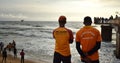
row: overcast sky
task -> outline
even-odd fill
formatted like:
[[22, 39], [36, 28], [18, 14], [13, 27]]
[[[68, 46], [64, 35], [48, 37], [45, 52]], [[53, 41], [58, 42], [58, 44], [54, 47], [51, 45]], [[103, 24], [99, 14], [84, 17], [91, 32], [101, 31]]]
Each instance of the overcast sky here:
[[15, 20], [19, 21], [19, 20], [23, 19], [27, 21], [56, 21], [60, 15], [64, 15], [66, 16], [68, 21], [79, 21], [84, 20], [82, 19], [86, 16], [97, 17], [110, 17], [112, 14], [114, 17], [115, 13], [116, 12], [120, 12], [120, 3], [119, 5], [120, 0], [0, 0], [0, 20], [12, 20], [16, 21]]

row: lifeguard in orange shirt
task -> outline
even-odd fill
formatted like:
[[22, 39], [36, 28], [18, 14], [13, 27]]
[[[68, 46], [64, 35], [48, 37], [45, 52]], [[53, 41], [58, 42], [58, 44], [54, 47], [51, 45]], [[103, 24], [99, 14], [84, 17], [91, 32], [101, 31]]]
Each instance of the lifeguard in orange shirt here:
[[81, 56], [81, 61], [87, 63], [99, 63], [99, 55], [98, 50], [100, 49], [101, 43], [101, 39], [102, 41], [101, 37], [100, 32], [96, 29], [91, 26], [92, 22], [91, 17], [88, 16], [84, 18], [84, 22], [83, 22], [85, 26], [79, 30], [76, 34], [76, 48], [78, 52]]
[[65, 26], [66, 22], [66, 17], [64, 16], [60, 16], [58, 20], [59, 23], [59, 27], [54, 30], [53, 31], [53, 36], [55, 40], [55, 49], [53, 63], [62, 63], [60, 62], [67, 63], [71, 63], [71, 59], [70, 46], [69, 44], [73, 42], [73, 34], [71, 30], [66, 28]]

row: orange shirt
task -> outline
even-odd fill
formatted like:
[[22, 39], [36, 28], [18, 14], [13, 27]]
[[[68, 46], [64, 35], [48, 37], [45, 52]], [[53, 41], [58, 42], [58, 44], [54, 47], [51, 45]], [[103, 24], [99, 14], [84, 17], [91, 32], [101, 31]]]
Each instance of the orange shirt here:
[[64, 56], [69, 56], [70, 54], [70, 49], [69, 40], [72, 39], [73, 39], [73, 35], [71, 30], [68, 29], [63, 27], [60, 27], [56, 29], [53, 31], [53, 37], [54, 37], [56, 42], [55, 43], [55, 51], [59, 53]]
[[[101, 41], [102, 40], [101, 37], [100, 32], [96, 29], [91, 26], [85, 26], [79, 30], [76, 34], [76, 42], [80, 42], [81, 46], [82, 46], [82, 50], [83, 52], [87, 52], [91, 50], [96, 44], [97, 41]], [[98, 52], [99, 51], [96, 52], [92, 55], [88, 57], [91, 58], [93, 60], [98, 60], [99, 57]]]

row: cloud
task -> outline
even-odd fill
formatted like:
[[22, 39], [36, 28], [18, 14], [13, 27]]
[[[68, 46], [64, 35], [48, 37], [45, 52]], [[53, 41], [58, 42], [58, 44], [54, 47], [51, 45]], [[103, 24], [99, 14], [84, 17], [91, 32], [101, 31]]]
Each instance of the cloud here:
[[12, 14], [8, 13], [8, 14], [1, 13], [0, 16], [1, 19], [0, 20], [4, 19], [5, 20], [19, 20], [28, 18], [28, 17], [21, 14], [16, 15], [18, 14], [14, 15], [16, 14]]
[[11, 8], [13, 9], [9, 8], [11, 9], [7, 8], [0, 8], [0, 20], [4, 20], [2, 19], [6, 20], [10, 20], [8, 19], [13, 20], [11, 19], [15, 20], [19, 19], [28, 18], [22, 11], [18, 10]]
[[120, 3], [119, 5], [120, 0], [0, 0], [0, 18], [6, 18], [10, 19], [8, 18], [16, 19], [21, 18], [36, 20], [36, 19], [39, 20], [48, 20], [53, 19], [51, 20], [56, 20], [56, 18], [60, 15], [65, 15], [72, 18], [73, 16], [73, 19], [79, 19], [77, 18], [76, 17], [88, 15], [92, 15], [94, 16], [99, 15], [103, 15], [103, 17], [106, 12], [110, 12], [108, 14], [112, 13], [113, 12], [115, 11], [113, 10], [120, 10]]
[[28, 17], [21, 15], [23, 14], [19, 14], [17, 15], [8, 13], [8, 14], [1, 13], [0, 16], [0, 17], [13, 18], [26, 18]]
[[119, 5], [120, 0], [100, 0], [100, 4], [101, 3], [104, 5], [102, 6], [109, 7], [120, 7], [120, 3]]

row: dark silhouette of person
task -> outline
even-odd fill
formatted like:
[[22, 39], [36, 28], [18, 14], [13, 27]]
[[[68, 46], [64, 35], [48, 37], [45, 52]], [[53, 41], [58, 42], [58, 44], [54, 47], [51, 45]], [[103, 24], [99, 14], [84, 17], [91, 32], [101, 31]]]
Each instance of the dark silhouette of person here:
[[17, 47], [16, 46], [16, 43], [14, 39], [12, 43], [13, 48]]
[[17, 58], [17, 51], [16, 46], [13, 50], [14, 56], [14, 58]]
[[21, 57], [21, 63], [24, 63], [24, 56], [25, 54], [23, 48], [20, 53]]
[[2, 42], [0, 42], [0, 54], [2, 52], [4, 45], [4, 43]]
[[4, 50], [2, 52], [2, 58], [3, 56], [2, 62], [3, 63], [3, 62], [6, 63], [7, 53], [6, 48], [4, 48]]

